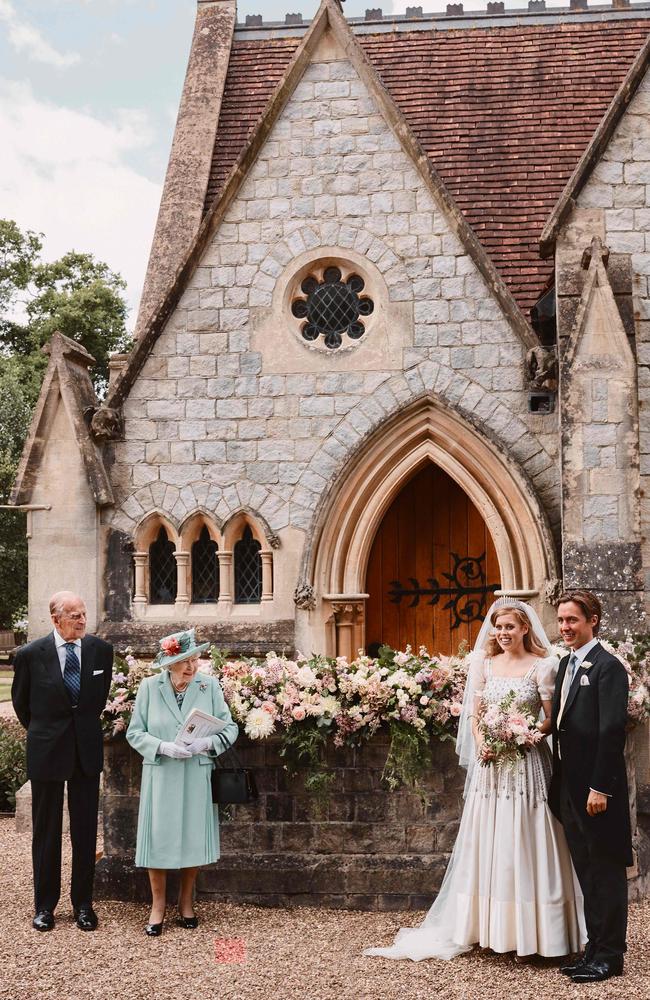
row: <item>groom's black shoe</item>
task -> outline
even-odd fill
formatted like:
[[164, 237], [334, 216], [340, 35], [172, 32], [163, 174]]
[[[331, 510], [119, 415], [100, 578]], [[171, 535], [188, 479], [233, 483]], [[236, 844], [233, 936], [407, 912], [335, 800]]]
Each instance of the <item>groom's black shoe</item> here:
[[561, 967], [559, 969], [560, 973], [566, 976], [571, 976], [575, 973], [583, 969], [589, 962], [588, 951], [585, 951], [575, 962]]
[[607, 962], [593, 961], [584, 965], [585, 966], [571, 975], [572, 981], [576, 983], [588, 983], [605, 981], [611, 977], [623, 975], [623, 963], [622, 959], [617, 961]]

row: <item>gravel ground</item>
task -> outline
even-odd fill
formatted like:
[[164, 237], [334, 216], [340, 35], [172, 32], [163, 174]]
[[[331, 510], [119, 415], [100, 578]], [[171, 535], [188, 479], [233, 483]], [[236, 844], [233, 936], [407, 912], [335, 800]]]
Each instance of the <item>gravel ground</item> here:
[[[9, 1000], [191, 1000], [425, 1000], [526, 1000], [592, 997], [601, 1000], [620, 998], [650, 999], [650, 903], [631, 906], [627, 975], [598, 986], [577, 987], [558, 974], [556, 962], [539, 960], [536, 964], [517, 966], [511, 958], [477, 951], [450, 962], [398, 962], [361, 956], [364, 946], [389, 943], [400, 924], [417, 924], [418, 914], [347, 913], [323, 910], [272, 910], [246, 906], [201, 904], [198, 909], [202, 923], [194, 933], [170, 925], [159, 939], [147, 939], [142, 932], [148, 911], [143, 905], [101, 902], [97, 907], [101, 923], [97, 933], [81, 933], [73, 923], [68, 899], [59, 906], [55, 931], [43, 935], [31, 929], [30, 836], [15, 833], [13, 819], [0, 817], [0, 942], [3, 952], [0, 997]], [[232, 959], [243, 946], [246, 960], [228, 964], [218, 960], [218, 952]], [[64, 885], [69, 877], [68, 856], [64, 868]]]
[[11, 700], [3, 702], [0, 702], [0, 717], [15, 718], [15, 714]]

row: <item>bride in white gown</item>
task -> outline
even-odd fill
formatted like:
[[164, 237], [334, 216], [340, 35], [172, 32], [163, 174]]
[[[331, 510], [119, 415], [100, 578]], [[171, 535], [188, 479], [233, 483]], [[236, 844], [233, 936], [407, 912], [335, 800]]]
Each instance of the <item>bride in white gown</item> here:
[[510, 691], [545, 715], [540, 727], [545, 733], [550, 727], [551, 703], [558, 664], [537, 614], [526, 603], [510, 598], [499, 598], [491, 608], [481, 630], [472, 656], [456, 748], [462, 765], [468, 769], [464, 807], [456, 842], [439, 894], [420, 927], [400, 929], [391, 947], [366, 949], [363, 954], [398, 959], [450, 959], [478, 945], [502, 953], [514, 951], [520, 956], [539, 955], [552, 958], [579, 951], [586, 938], [581, 897], [576, 895], [572, 865], [563, 830], [546, 803], [551, 771], [551, 754], [545, 739], [512, 768], [497, 767], [481, 744], [475, 720], [478, 706], [501, 702]]

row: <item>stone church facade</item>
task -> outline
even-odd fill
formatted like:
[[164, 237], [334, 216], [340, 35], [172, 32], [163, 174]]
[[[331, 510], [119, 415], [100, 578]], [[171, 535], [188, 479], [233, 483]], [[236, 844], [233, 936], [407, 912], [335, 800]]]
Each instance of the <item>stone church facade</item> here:
[[405, 17], [346, 20], [338, 0], [324, 0], [313, 22], [236, 24], [236, 0], [198, 0], [195, 34], [132, 353], [114, 358], [108, 397], [100, 404], [91, 387], [92, 358], [57, 334], [12, 501], [30, 512], [30, 634], [46, 630], [48, 594], [68, 586], [87, 596], [93, 630], [149, 653], [160, 635], [191, 623], [205, 636], [236, 653], [303, 650], [345, 655], [386, 642], [449, 652], [473, 638], [492, 595], [503, 591], [530, 600], [552, 626], [552, 602], [562, 584], [588, 586], [602, 594], [611, 631], [642, 631], [650, 597], [649, 519], [650, 427], [645, 407], [650, 391], [650, 9], [645, 4], [556, 12], [535, 1], [513, 17], [493, 3], [487, 15], [464, 15], [460, 4], [432, 17], [415, 7]]

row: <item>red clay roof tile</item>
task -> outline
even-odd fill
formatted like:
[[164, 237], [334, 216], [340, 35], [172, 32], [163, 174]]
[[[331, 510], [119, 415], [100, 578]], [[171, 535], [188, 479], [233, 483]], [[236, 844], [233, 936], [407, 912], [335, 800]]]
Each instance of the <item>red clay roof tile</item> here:
[[[357, 36], [362, 47], [526, 315], [543, 290], [552, 271], [552, 262], [540, 260], [538, 243], [543, 226], [648, 33], [648, 20], [631, 18], [598, 22], [423, 31]], [[300, 43], [297, 39], [234, 40], [231, 54], [205, 207], [213, 203]]]

